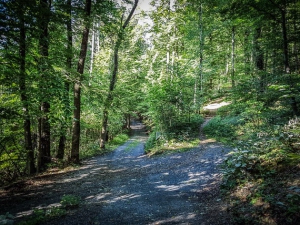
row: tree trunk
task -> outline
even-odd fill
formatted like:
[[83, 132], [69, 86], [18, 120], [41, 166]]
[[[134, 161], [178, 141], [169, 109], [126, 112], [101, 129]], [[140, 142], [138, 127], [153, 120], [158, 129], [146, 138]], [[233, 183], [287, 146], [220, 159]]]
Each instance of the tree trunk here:
[[107, 129], [108, 125], [108, 111], [106, 106], [103, 112], [102, 126], [100, 127], [102, 127], [100, 137], [100, 148], [105, 149], [105, 146], [107, 138], [107, 133], [108, 133]]
[[[194, 87], [194, 92], [193, 101], [194, 107], [196, 110], [197, 113], [198, 109], [198, 101], [199, 101], [198, 97], [203, 95], [203, 52], [204, 44], [203, 25], [203, 13], [202, 4], [201, 0], [199, 4], [198, 14], [198, 18], [199, 38], [199, 71], [198, 75], [195, 76]], [[199, 91], [199, 95], [198, 93]]]
[[51, 162], [50, 147], [50, 125], [48, 115], [50, 111], [50, 107], [48, 89], [49, 89], [48, 84], [50, 81], [49, 76], [46, 72], [48, 65], [48, 60], [49, 40], [48, 27], [50, 20], [50, 16], [51, 0], [40, 0], [40, 16], [39, 14], [40, 21], [40, 25], [39, 50], [40, 54], [39, 69], [40, 74], [41, 72], [40, 90], [42, 91], [41, 96], [41, 104], [40, 108], [42, 116], [39, 119], [39, 129], [40, 127], [39, 136], [39, 145], [38, 164], [38, 168], [37, 166], [38, 171], [43, 169], [47, 163]]
[[135, 2], [132, 9], [125, 22], [120, 28], [117, 38], [114, 50], [113, 61], [113, 68], [112, 75], [110, 81], [109, 92], [104, 104], [103, 115], [100, 138], [100, 148], [104, 149], [105, 148], [107, 132], [108, 122], [108, 111], [111, 104], [113, 100], [113, 92], [116, 84], [118, 71], [118, 58], [119, 48], [123, 39], [124, 34], [125, 30], [128, 25], [131, 18], [137, 6], [139, 0], [135, 0]]
[[232, 87], [234, 90], [235, 86], [235, 28], [233, 25], [232, 30], [232, 45], [231, 60], [231, 79]]
[[203, 55], [204, 43], [203, 26], [203, 16], [202, 3], [200, 4], [199, 13], [199, 38], [200, 44], [199, 55], [200, 53], [199, 62], [199, 68], [200, 86], [200, 94], [202, 97], [203, 91]]
[[[65, 110], [64, 112], [65, 116], [65, 120], [61, 128], [61, 135], [60, 137], [57, 155], [58, 160], [59, 159], [63, 159], [65, 152], [66, 135], [67, 131], [67, 123], [68, 125], [70, 115], [69, 112], [70, 105], [69, 94], [70, 85], [67, 79], [64, 83], [65, 88], [64, 92], [63, 99]], [[71, 0], [67, 0], [67, 4], [68, 10], [67, 12], [69, 17], [66, 26], [67, 24], [67, 55], [66, 66], [69, 72], [67, 72], [67, 76], [71, 75], [70, 74], [70, 71], [72, 67], [72, 60], [73, 56], [72, 49], [72, 17], [71, 10], [72, 12]]]
[[126, 129], [130, 130], [131, 126], [131, 115], [128, 113], [126, 116]]
[[81, 93], [81, 85], [82, 75], [83, 75], [86, 56], [88, 44], [89, 28], [90, 24], [89, 22], [91, 11], [91, 0], [86, 0], [85, 8], [86, 16], [86, 24], [83, 32], [81, 46], [80, 54], [78, 62], [77, 71], [79, 75], [78, 79], [75, 81], [74, 88], [74, 102], [73, 127], [72, 142], [72, 146], [70, 160], [75, 163], [79, 163], [79, 157], [80, 135], [80, 119], [81, 101], [80, 97]]
[[300, 116], [300, 112], [299, 112], [296, 100], [296, 98], [293, 92], [294, 86], [293, 81], [291, 75], [290, 67], [289, 62], [288, 41], [287, 33], [286, 16], [286, 9], [287, 11], [286, 4], [284, 8], [285, 9], [281, 9], [282, 29], [283, 46], [284, 58], [284, 65], [285, 73], [288, 74], [289, 78], [291, 93], [292, 91], [291, 95], [292, 95], [290, 100], [291, 104], [291, 106], [294, 116]]
[[29, 115], [29, 108], [27, 95], [26, 82], [26, 37], [25, 24], [23, 16], [23, 10], [21, 9], [22, 12], [20, 14], [21, 18], [20, 19], [20, 37], [19, 42], [20, 64], [20, 71], [19, 84], [21, 101], [23, 106], [24, 120], [23, 126], [24, 130], [25, 150], [26, 148], [27, 156], [27, 172], [32, 175], [35, 171], [34, 154], [31, 135], [31, 123]]
[[93, 69], [94, 54], [94, 50], [95, 46], [94, 48], [95, 40], [95, 33], [94, 28], [93, 26], [92, 33], [91, 48], [90, 66], [89, 73], [90, 74], [89, 79], [89, 86], [91, 86], [92, 75]]
[[262, 50], [260, 41], [259, 41], [261, 38], [261, 27], [257, 28], [256, 27], [255, 34], [254, 47], [255, 65], [256, 68], [259, 76], [259, 83], [258, 92], [263, 93], [265, 92], [266, 85], [265, 84], [265, 78], [266, 80], [264, 69], [265, 69], [264, 56], [263, 50]]

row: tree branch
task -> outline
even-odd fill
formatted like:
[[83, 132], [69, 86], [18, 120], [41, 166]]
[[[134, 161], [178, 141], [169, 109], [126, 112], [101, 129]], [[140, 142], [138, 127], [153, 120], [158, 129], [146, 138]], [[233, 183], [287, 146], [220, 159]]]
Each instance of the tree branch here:
[[127, 18], [125, 22], [122, 27], [123, 30], [126, 28], [129, 23], [130, 20], [138, 4], [139, 0], [135, 0], [133, 7], [130, 12], [130, 13]]

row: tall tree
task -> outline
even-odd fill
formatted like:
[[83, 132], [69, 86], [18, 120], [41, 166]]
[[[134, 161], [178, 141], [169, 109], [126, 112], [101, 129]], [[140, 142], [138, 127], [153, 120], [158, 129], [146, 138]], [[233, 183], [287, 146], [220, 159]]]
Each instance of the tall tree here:
[[[58, 159], [63, 159], [65, 151], [66, 138], [67, 126], [67, 122], [69, 121], [69, 117], [70, 113], [69, 114], [70, 103], [69, 98], [70, 84], [68, 79], [67, 78], [64, 82], [64, 87], [65, 89], [63, 93], [64, 108], [64, 114], [65, 120], [62, 125], [60, 136], [58, 149], [57, 156]], [[73, 48], [72, 44], [73, 40], [72, 29], [72, 2], [71, 0], [67, 0], [67, 18], [66, 22], [67, 32], [67, 42], [66, 57], [67, 77], [71, 76], [70, 75], [71, 70], [72, 66], [73, 53], [72, 48]]]
[[113, 68], [110, 80], [110, 82], [108, 94], [104, 103], [103, 115], [100, 138], [100, 146], [101, 148], [105, 148], [106, 139], [107, 135], [108, 119], [108, 111], [113, 100], [113, 91], [114, 91], [117, 80], [119, 58], [118, 60], [119, 54], [119, 49], [123, 40], [125, 32], [125, 30], [129, 23], [133, 15], [139, 1], [140, 0], [135, 0], [134, 4], [129, 14], [124, 23], [123, 25], [122, 23], [117, 34], [117, 36], [114, 48], [112, 67]]
[[77, 68], [78, 76], [75, 82], [74, 87], [74, 100], [73, 127], [72, 142], [72, 146], [70, 160], [73, 162], [78, 163], [79, 161], [79, 157], [80, 135], [80, 124], [81, 102], [81, 84], [83, 76], [85, 61], [87, 52], [88, 44], [88, 40], [90, 28], [90, 23], [91, 7], [92, 1], [90, 0], [86, 0], [85, 7], [85, 23], [83, 32], [82, 37], [80, 53]]
[[18, 13], [19, 17], [19, 30], [20, 34], [19, 39], [19, 45], [20, 65], [19, 84], [21, 101], [23, 106], [24, 120], [23, 129], [24, 127], [24, 132], [25, 148], [27, 152], [27, 170], [29, 174], [33, 174], [35, 172], [34, 153], [32, 142], [31, 133], [31, 122], [29, 112], [29, 105], [28, 101], [29, 101], [27, 92], [26, 83], [26, 37], [25, 20], [24, 16], [25, 12], [24, 10], [24, 6], [20, 1], [17, 3], [19, 11]]
[[50, 148], [50, 129], [49, 114], [50, 110], [49, 95], [49, 84], [51, 79], [49, 77], [49, 62], [48, 58], [49, 54], [49, 33], [48, 28], [50, 20], [51, 10], [51, 0], [40, 0], [39, 7], [39, 17], [38, 15], [39, 23], [39, 52], [40, 56], [38, 68], [41, 77], [40, 81], [41, 99], [41, 103], [40, 108], [41, 112], [41, 116], [39, 119], [39, 143], [38, 166], [37, 168], [39, 172], [45, 165], [51, 161]]

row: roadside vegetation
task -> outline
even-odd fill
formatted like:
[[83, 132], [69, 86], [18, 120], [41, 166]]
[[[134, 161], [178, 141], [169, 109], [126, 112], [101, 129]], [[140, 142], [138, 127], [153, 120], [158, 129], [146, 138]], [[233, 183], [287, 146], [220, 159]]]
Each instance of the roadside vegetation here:
[[[300, 210], [300, 141], [300, 118], [287, 116], [286, 112], [281, 110], [275, 110], [282, 107], [278, 105], [276, 109], [263, 106], [262, 102], [237, 101], [231, 105], [222, 107], [204, 129], [205, 134], [233, 147], [234, 149], [231, 155], [223, 165], [223, 170], [224, 174], [222, 188], [223, 192], [230, 204], [230, 213], [234, 216], [235, 220], [238, 224], [297, 224], [300, 220], [299, 214]], [[276, 102], [277, 104], [286, 104], [283, 102]]]
[[[152, 155], [163, 154], [181, 151], [185, 151], [193, 148], [199, 145], [199, 129], [204, 120], [200, 115], [193, 115], [193, 117], [188, 120], [183, 118], [179, 119], [175, 121], [170, 125], [161, 123], [160, 129], [156, 129], [152, 130], [147, 141], [145, 145], [145, 152], [151, 156]], [[171, 121], [166, 121], [167, 124]]]
[[[200, 125], [203, 121], [205, 105], [220, 99], [232, 103], [221, 108], [203, 130], [205, 134], [233, 147], [235, 150], [224, 165], [224, 190], [232, 201], [231, 212], [235, 215], [237, 223], [294, 224], [299, 222], [299, 158], [300, 74], [300, 1], [262, 0], [251, 1], [237, 0], [133, 0], [76, 1], [72, 0], [2, 0], [0, 4], [1, 31], [0, 50], [0, 187], [10, 184], [22, 178], [44, 173], [47, 169], [79, 164], [82, 159], [107, 152], [127, 140], [131, 121], [135, 116], [144, 122], [149, 133], [149, 139], [145, 145], [146, 152], [150, 155], [186, 150], [197, 146]], [[143, 10], [141, 4], [146, 4], [148, 8]]]

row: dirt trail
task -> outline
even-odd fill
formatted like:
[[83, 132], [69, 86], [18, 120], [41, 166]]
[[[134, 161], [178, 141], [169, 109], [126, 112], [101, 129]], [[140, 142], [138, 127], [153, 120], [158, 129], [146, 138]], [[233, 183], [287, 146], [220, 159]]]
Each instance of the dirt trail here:
[[147, 138], [142, 125], [138, 123], [133, 126], [135, 134], [131, 140], [113, 152], [104, 156], [99, 156], [84, 162], [82, 167], [75, 171], [59, 176], [51, 176], [40, 180], [40, 184], [35, 180], [32, 186], [13, 192], [2, 192], [0, 196], [0, 214], [10, 213], [18, 217], [31, 213], [33, 208], [57, 205], [64, 194], [72, 194], [81, 197], [82, 203], [79, 208], [69, 212], [67, 216], [49, 221], [48, 224], [133, 224], [231, 224], [226, 211], [226, 205], [219, 197], [220, 171], [218, 167], [230, 150], [218, 143], [202, 141], [199, 147], [183, 153], [177, 153], [163, 156], [149, 157], [144, 154], [144, 144]]

